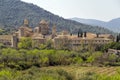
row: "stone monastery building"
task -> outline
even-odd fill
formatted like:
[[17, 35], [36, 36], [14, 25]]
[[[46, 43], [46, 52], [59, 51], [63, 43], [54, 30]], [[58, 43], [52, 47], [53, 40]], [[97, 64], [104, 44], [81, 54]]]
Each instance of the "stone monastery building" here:
[[83, 44], [86, 45], [90, 44], [99, 45], [108, 43], [113, 41], [114, 39], [114, 37], [110, 34], [96, 34], [85, 32], [78, 32], [78, 34], [72, 34], [66, 31], [63, 31], [58, 33], [56, 29], [56, 28], [55, 24], [52, 28], [52, 32], [51, 30], [52, 33], [50, 33], [49, 23], [44, 20], [41, 20], [38, 26], [33, 29], [29, 26], [29, 23], [27, 19], [25, 19], [24, 22], [24, 24], [20, 27], [19, 28], [17, 32], [16, 32], [12, 35], [0, 35], [0, 43], [4, 43], [3, 44], [10, 47], [17, 48], [18, 43], [22, 37], [29, 37], [36, 43], [35, 46], [38, 46], [40, 44], [44, 44], [47, 40], [51, 40], [53, 42], [54, 46], [56, 49], [60, 49], [61, 46], [65, 46], [70, 48], [71, 49], [75, 49], [79, 47], [79, 46]]

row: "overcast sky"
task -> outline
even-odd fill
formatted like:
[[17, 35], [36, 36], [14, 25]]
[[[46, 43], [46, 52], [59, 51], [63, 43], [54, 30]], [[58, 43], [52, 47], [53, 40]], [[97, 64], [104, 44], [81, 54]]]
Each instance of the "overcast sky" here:
[[23, 1], [35, 4], [45, 9], [46, 10], [51, 12], [62, 17], [67, 18], [71, 18], [75, 17], [89, 19], [96, 19], [106, 21], [108, 21], [115, 18], [119, 18], [120, 16], [120, 0], [21, 0]]

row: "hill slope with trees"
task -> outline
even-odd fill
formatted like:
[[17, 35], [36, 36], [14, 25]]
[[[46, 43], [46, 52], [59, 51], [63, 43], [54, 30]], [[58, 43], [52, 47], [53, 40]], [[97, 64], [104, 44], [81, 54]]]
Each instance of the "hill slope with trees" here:
[[92, 26], [84, 24], [74, 21], [65, 19], [56, 15], [52, 14], [52, 13], [41, 8], [36, 5], [35, 5], [31, 3], [27, 3], [23, 2], [20, 0], [0, 0], [0, 27], [3, 28], [7, 29], [7, 31], [10, 31], [12, 29], [18, 28], [19, 26], [23, 24], [23, 21], [26, 17], [29, 21], [31, 22], [29, 22], [31, 27], [33, 27], [37, 26], [40, 21], [40, 20], [44, 19], [48, 21], [51, 28], [54, 25], [52, 24], [56, 24], [58, 31], [65, 30], [71, 31], [72, 33], [76, 33], [79, 29], [80, 28], [84, 31], [98, 33], [113, 33], [109, 30], [101, 27], [96, 26]]

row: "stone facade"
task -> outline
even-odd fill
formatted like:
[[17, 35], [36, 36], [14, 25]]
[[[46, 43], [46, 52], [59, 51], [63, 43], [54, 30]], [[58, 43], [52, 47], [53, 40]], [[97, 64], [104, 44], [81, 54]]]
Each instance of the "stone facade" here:
[[54, 42], [55, 48], [59, 49], [62, 45], [62, 48], [64, 45], [65, 49], [67, 46], [69, 50], [70, 49], [77, 50], [80, 46], [85, 45], [83, 46], [92, 45], [94, 46], [103, 45], [114, 41], [114, 37], [112, 35], [108, 34], [102, 34], [98, 36], [95, 34], [91, 33], [87, 33], [87, 32], [79, 34], [78, 32], [78, 35], [65, 34], [65, 33], [64, 31], [62, 35], [56, 35], [58, 36], [54, 38]]
[[0, 43], [1, 43], [6, 46], [9, 47], [17, 47], [17, 45], [18, 41], [16, 36], [12, 35], [0, 35]]

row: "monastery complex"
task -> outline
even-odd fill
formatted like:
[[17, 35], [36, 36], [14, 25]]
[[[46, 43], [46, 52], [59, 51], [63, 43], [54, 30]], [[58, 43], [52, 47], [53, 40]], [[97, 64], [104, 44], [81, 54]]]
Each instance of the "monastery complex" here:
[[29, 22], [26, 18], [22, 26], [18, 28], [18, 31], [11, 35], [0, 35], [0, 43], [2, 43], [7, 46], [10, 47], [17, 48], [17, 46], [19, 42], [22, 37], [30, 37], [35, 44], [36, 47], [40, 45], [41, 44], [47, 43], [46, 42], [47, 40], [51, 40], [53, 42], [54, 46], [54, 48], [59, 49], [61, 48], [59, 47], [65, 46], [69, 48], [70, 49], [76, 49], [81, 45], [83, 44], [86, 45], [92, 44], [97, 45], [106, 44], [111, 42], [114, 41], [114, 37], [110, 34], [97, 34], [86, 32], [82, 32], [78, 31], [77, 34], [73, 34], [68, 32], [69, 31], [63, 31], [58, 33], [55, 25], [53, 26], [51, 30], [53, 31], [50, 31], [49, 24], [49, 23], [44, 20], [41, 20], [38, 26], [33, 29], [29, 26]]

